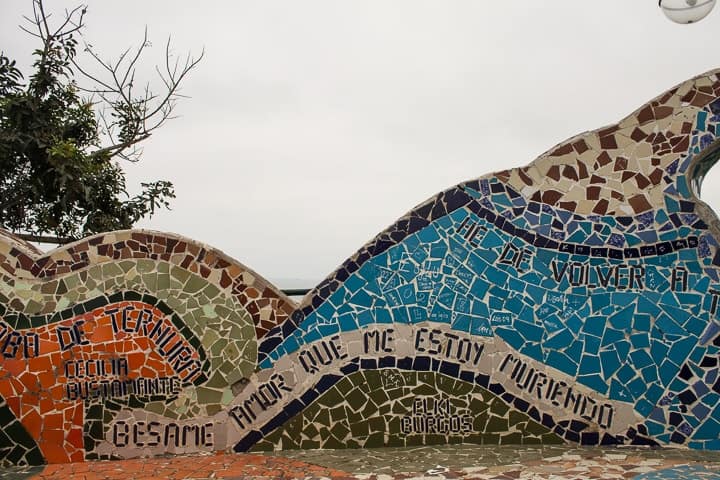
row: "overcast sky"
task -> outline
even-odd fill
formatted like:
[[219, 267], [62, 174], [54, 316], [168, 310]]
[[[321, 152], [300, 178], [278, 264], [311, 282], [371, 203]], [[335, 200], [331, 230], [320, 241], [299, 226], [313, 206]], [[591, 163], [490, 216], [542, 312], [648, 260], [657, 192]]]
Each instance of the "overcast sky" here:
[[[299, 286], [285, 279], [302, 279], [308, 288], [327, 275], [358, 248], [415, 205], [447, 187], [493, 171], [523, 165], [570, 136], [617, 121], [654, 96], [688, 78], [720, 65], [717, 49], [720, 12], [695, 25], [675, 25], [665, 19], [654, 0], [395, 1], [273, 1], [108, 1], [90, 0], [85, 37], [105, 59], [116, 58], [128, 46], [138, 44], [147, 25], [153, 47], [146, 59], [148, 66], [163, 60], [163, 46], [169, 35], [176, 54], [205, 51], [205, 58], [183, 85], [183, 93], [191, 97], [178, 105], [179, 116], [145, 143], [143, 161], [126, 167], [131, 190], [143, 180], [170, 179], [178, 194], [171, 207], [139, 226], [178, 233], [217, 247], [282, 287]], [[32, 39], [17, 27], [22, 15], [31, 13], [31, 0], [0, 0], [0, 48], [26, 66], [31, 62]], [[720, 209], [720, 173], [706, 179], [703, 199]], [[78, 2], [45, 0], [52, 10], [75, 6]]]

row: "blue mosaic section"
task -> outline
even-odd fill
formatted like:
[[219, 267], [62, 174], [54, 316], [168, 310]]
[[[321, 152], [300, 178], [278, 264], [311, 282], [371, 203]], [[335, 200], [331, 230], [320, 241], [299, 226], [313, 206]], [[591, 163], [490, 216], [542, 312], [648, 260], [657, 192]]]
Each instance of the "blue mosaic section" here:
[[[720, 289], [707, 278], [693, 248], [686, 241], [703, 232], [685, 227], [660, 234], [660, 239], [672, 245], [679, 241], [678, 249], [662, 255], [617, 259], [565, 253], [539, 249], [501, 230], [463, 208], [429, 226], [366, 263], [354, 274], [260, 366], [268, 369], [274, 360], [318, 339], [376, 323], [415, 323], [427, 320], [449, 324], [453, 329], [481, 336], [499, 335], [518, 351], [574, 377], [583, 384], [612, 399], [634, 403], [637, 411], [647, 415], [668, 391], [678, 391], [678, 373], [689, 357], [697, 360], [717, 354], [717, 347], [697, 345], [706, 330], [716, 297], [712, 292]], [[719, 397], [711, 390], [692, 411], [683, 413], [677, 430], [699, 440], [717, 434], [714, 421], [693, 434]], [[683, 442], [676, 432], [660, 432], [657, 411], [646, 426], [663, 441]], [[674, 401], [678, 410], [687, 404], [679, 396]], [[478, 230], [483, 235], [473, 235], [472, 244], [466, 232]]]
[[714, 75], [711, 81], [694, 79], [645, 105], [622, 123], [572, 138], [528, 166], [457, 185], [415, 209], [345, 262], [337, 272], [319, 286], [290, 320], [270, 331], [259, 346], [259, 368], [272, 369], [282, 359], [317, 341], [378, 325], [433, 323], [476, 338], [501, 339], [510, 349], [565, 375], [609, 401], [630, 405], [641, 422], [627, 427], [629, 432], [638, 432], [661, 444], [678, 444], [701, 449], [720, 449], [720, 320], [717, 313], [720, 302], [720, 244], [710, 225], [715, 222], [694, 196], [706, 172], [720, 156], [715, 136], [720, 119], [720, 83]]
[[[415, 323], [429, 320], [450, 325], [453, 329], [481, 336], [498, 335], [520, 352], [577, 378], [577, 381], [613, 399], [634, 402], [638, 411], [645, 413], [660, 400], [688, 357], [699, 359], [716, 353], [717, 348], [697, 345], [709, 322], [714, 297], [710, 292], [720, 290], [704, 276], [693, 248], [685, 248], [662, 255], [625, 259], [599, 258], [539, 249], [509, 235], [462, 208], [426, 228], [363, 265], [277, 349], [259, 366], [269, 369], [274, 360], [320, 338], [378, 323]], [[661, 236], [668, 243], [702, 233], [685, 227]], [[483, 232], [472, 246], [464, 234], [477, 225]]]
[[[700, 220], [694, 220], [695, 229], [683, 227], [658, 233], [654, 232], [647, 238], [658, 243], [639, 245], [635, 242], [618, 241], [615, 236], [610, 236], [606, 245], [590, 240], [597, 238], [595, 229], [590, 229], [591, 221], [569, 221], [567, 230], [574, 232], [570, 242], [561, 242], [532, 232], [533, 224], [525, 231], [506, 219], [506, 215], [500, 216], [483, 207], [480, 201], [469, 203], [468, 209], [476, 215], [463, 217], [455, 228], [455, 245], [467, 244], [468, 248], [491, 248], [500, 246], [514, 238], [515, 244], [509, 245], [503, 255], [515, 255], [515, 248], [524, 249], [523, 242], [529, 247], [554, 250], [564, 253], [577, 254], [580, 259], [575, 258], [569, 261], [582, 261], [582, 256], [607, 258], [618, 260], [664, 255], [685, 249], [701, 246], [700, 253], [706, 258], [710, 256], [709, 244], [715, 244], [709, 235], [699, 236], [707, 226]], [[424, 246], [419, 249], [414, 245], [432, 240], [438, 233], [431, 225], [402, 243], [406, 247], [398, 254], [403, 258], [413, 258], [415, 265], [387, 262], [384, 253], [372, 260], [373, 264], [380, 265], [384, 269], [379, 280], [386, 283], [397, 268], [401, 269], [393, 282], [402, 277], [408, 283], [413, 277], [412, 272], [424, 269], [433, 275], [419, 275], [419, 290], [428, 290], [429, 285], [437, 275], [437, 267], [445, 257], [434, 255], [448, 250], [449, 239], [445, 245]], [[371, 281], [378, 271], [365, 263], [358, 273], [351, 275], [348, 283], [330, 296], [330, 304], [337, 304], [348, 298], [347, 291], [364, 280]], [[421, 302], [413, 312], [418, 319], [427, 302]], [[292, 322], [281, 326], [284, 333], [296, 327]], [[379, 286], [370, 286], [365, 290], [369, 293], [378, 291]], [[261, 344], [260, 351], [267, 354], [271, 349]], [[460, 254], [455, 261], [463, 262], [466, 255]], [[314, 311], [302, 324], [312, 322]], [[580, 241], [583, 234], [587, 237], [584, 243], [574, 243]], [[489, 229], [498, 230], [498, 234], [488, 233]], [[542, 210], [554, 210], [544, 205]], [[477, 271], [465, 273], [469, 275], [479, 273]], [[389, 255], [398, 256], [397, 250]], [[373, 303], [374, 308], [383, 304]], [[438, 225], [442, 227], [442, 221], [438, 219]], [[530, 249], [522, 255], [530, 255]], [[410, 294], [407, 288], [402, 294]], [[332, 308], [325, 304], [324, 310]], [[547, 221], [539, 216], [538, 221]], [[479, 243], [480, 234], [484, 240]], [[694, 253], [688, 257], [696, 258]], [[403, 321], [401, 315], [397, 321]], [[677, 225], [683, 224], [676, 220]], [[457, 220], [457, 210], [454, 214]], [[320, 322], [328, 323], [326, 319]], [[384, 284], [383, 289], [389, 288]]]

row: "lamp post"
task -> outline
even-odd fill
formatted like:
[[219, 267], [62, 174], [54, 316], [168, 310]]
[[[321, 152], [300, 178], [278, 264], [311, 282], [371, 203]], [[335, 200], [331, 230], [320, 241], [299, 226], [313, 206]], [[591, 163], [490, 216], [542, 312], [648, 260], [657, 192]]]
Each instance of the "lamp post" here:
[[716, 0], [659, 0], [659, 6], [668, 19], [676, 23], [685, 24], [694, 23], [701, 20], [706, 17], [715, 6]]

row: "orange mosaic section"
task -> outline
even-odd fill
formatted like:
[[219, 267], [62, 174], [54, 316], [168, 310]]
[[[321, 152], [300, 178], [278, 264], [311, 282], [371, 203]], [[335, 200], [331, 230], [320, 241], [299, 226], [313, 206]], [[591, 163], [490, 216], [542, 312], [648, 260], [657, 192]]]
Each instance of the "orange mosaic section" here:
[[0, 393], [12, 411], [35, 440], [49, 464], [84, 460], [83, 431], [84, 399], [121, 398], [131, 395], [174, 394], [202, 375], [202, 360], [199, 353], [182, 335], [168, 317], [156, 307], [142, 302], [120, 302], [95, 309], [85, 314], [49, 325], [15, 332], [5, 321], [0, 321], [0, 344], [2, 348], [0, 359]]
[[191, 240], [170, 234], [140, 230], [112, 232], [89, 237], [44, 254], [25, 242], [13, 236], [10, 232], [0, 229], [0, 270], [11, 276], [5, 281], [12, 282], [13, 278], [27, 278], [50, 279], [101, 263], [145, 259], [169, 263], [178, 266], [215, 283], [222, 289], [229, 289], [232, 294], [251, 316], [255, 325], [257, 338], [262, 338], [267, 332], [287, 319], [296, 307], [294, 302], [255, 272], [220, 251]]
[[131, 478], [135, 480], [174, 479], [235, 478], [324, 478], [334, 480], [348, 480], [355, 477], [348, 473], [332, 468], [324, 467], [286, 458], [261, 455], [240, 454], [222, 455], [191, 456], [168, 458], [156, 458], [120, 461], [105, 461], [78, 463], [59, 465], [49, 465], [40, 473], [31, 478], [38, 479], [124, 479]]

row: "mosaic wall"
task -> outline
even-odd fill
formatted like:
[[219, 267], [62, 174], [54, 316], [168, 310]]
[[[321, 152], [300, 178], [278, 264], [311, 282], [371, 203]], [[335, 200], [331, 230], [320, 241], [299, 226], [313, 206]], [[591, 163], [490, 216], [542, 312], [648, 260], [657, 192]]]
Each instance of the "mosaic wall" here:
[[0, 458], [3, 463], [50, 463], [224, 450], [241, 452], [268, 449], [403, 446], [451, 443], [507, 444], [538, 443], [669, 445], [720, 450], [720, 224], [714, 213], [696, 198], [704, 176], [720, 155], [720, 71], [712, 71], [679, 85], [612, 126], [575, 136], [525, 166], [460, 184], [418, 206], [354, 254], [297, 305], [251, 270], [210, 247], [176, 236], [145, 231], [117, 232], [91, 237], [45, 254], [7, 233], [0, 234]]

